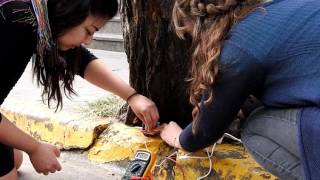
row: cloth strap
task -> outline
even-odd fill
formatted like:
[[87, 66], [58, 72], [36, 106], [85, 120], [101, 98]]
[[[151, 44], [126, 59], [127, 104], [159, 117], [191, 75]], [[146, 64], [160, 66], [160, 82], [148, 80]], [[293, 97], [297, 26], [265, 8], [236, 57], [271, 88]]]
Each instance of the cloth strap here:
[[37, 32], [38, 39], [37, 42], [37, 54], [40, 58], [42, 64], [43, 66], [43, 60], [46, 50], [48, 50], [55, 46], [57, 46], [56, 45], [53, 40], [53, 39], [49, 22], [47, 4], [47, 0], [0, 0], [0, 7], [5, 4], [10, 2], [17, 1], [27, 2], [31, 2], [36, 18], [38, 27]]

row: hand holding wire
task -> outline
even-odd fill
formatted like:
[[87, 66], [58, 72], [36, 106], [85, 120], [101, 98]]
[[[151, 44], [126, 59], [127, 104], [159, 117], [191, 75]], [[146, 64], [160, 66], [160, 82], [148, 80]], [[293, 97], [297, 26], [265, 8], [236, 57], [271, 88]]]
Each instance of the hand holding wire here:
[[143, 123], [144, 124], [147, 131], [151, 130], [155, 128], [157, 123], [159, 119], [159, 115], [158, 110], [154, 102], [146, 97], [142, 95], [135, 93], [134, 93], [127, 98], [127, 101], [132, 110], [135, 114]]

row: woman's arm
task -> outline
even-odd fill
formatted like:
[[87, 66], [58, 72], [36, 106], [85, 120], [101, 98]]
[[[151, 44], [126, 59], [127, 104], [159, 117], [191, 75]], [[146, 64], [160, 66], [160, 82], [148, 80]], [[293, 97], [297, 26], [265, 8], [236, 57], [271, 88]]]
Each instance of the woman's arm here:
[[[31, 2], [19, 1], [12, 1], [1, 6], [0, 21], [0, 37], [1, 41], [0, 46], [1, 51], [0, 56], [0, 104], [1, 104], [23, 72], [33, 53], [36, 46], [36, 28], [33, 23], [35, 19], [31, 11], [32, 7]], [[59, 156], [59, 149], [51, 145], [39, 142], [19, 129], [3, 116], [1, 116], [0, 127], [0, 143], [24, 151], [28, 154], [33, 165], [37, 172], [47, 174], [50, 172], [54, 172], [62, 168], [57, 160], [57, 156]]]
[[[214, 92], [213, 102], [205, 106], [203, 102], [205, 97], [200, 104], [200, 110], [195, 134], [192, 133], [193, 123], [190, 124], [182, 131], [178, 125], [174, 123], [170, 123], [161, 133], [161, 138], [170, 145], [174, 145], [177, 147], [181, 146], [184, 149], [190, 151], [195, 151], [206, 147], [207, 146], [212, 144], [218, 140], [231, 123], [247, 97], [259, 84], [262, 81], [264, 72], [258, 61], [253, 57], [247, 54], [246, 52], [231, 45], [225, 46], [224, 52], [221, 56], [220, 61], [223, 65], [220, 70], [217, 80], [213, 87], [213, 94]], [[175, 138], [179, 140], [174, 140]]]
[[[123, 99], [128, 101], [128, 103], [139, 119], [146, 125], [147, 129], [152, 129], [155, 127], [159, 117], [158, 111], [156, 105], [152, 101], [145, 97], [139, 94], [132, 96], [136, 91], [130, 86], [109, 69], [101, 59], [96, 59], [89, 62], [85, 69], [84, 78], [95, 85], [103, 89], [111, 92], [119, 96]], [[128, 100], [129, 96], [131, 98]]]
[[0, 123], [0, 142], [7, 145], [23, 151], [27, 153], [33, 152], [40, 143], [34, 139], [30, 136], [26, 134], [16, 127], [9, 121], [4, 117], [6, 116], [2, 116], [2, 119]]
[[104, 62], [100, 59], [95, 59], [97, 60], [92, 60], [87, 66], [85, 70], [84, 78], [95, 85], [103, 89], [111, 92], [117, 95], [123, 99], [126, 100], [131, 94], [135, 93], [135, 90], [127, 84], [107, 67]]
[[25, 152], [29, 155], [31, 161], [35, 169], [39, 173], [48, 174], [49, 172], [53, 173], [58, 170], [59, 171], [61, 170], [61, 166], [56, 158], [59, 157], [60, 151], [54, 146], [47, 144], [41, 143], [19, 129], [9, 121], [3, 116], [0, 122], [0, 143], [4, 144], [13, 148], [21, 150]]

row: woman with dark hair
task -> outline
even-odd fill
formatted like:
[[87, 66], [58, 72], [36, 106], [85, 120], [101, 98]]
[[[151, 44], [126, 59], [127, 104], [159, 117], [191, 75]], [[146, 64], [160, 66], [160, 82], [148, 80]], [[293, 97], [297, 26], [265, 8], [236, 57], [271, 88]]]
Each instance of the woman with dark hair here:
[[[92, 40], [93, 34], [97, 31], [116, 15], [118, 8], [118, 4], [117, 0], [0, 0], [0, 81], [1, 85], [0, 94], [0, 104], [2, 103], [23, 72], [28, 62], [33, 54], [33, 71], [39, 85], [43, 85], [43, 91], [42, 98], [47, 102], [49, 107], [52, 100], [56, 100], [56, 110], [63, 107], [62, 98], [62, 90], [68, 96], [75, 93], [72, 83], [76, 74], [80, 75], [90, 82], [121, 97], [126, 100], [139, 119], [145, 124], [147, 130], [154, 128], [159, 117], [158, 111], [154, 103], [147, 98], [139, 94], [131, 87], [119, 78], [113, 74], [111, 70], [106, 67], [103, 62], [88, 51], [82, 44], [89, 44]], [[39, 142], [34, 139], [20, 130], [2, 116], [0, 124], [0, 179], [16, 179], [17, 175], [14, 163], [15, 154], [20, 161], [16, 166], [21, 165], [21, 153], [14, 153], [13, 148], [24, 151], [28, 154], [33, 165], [37, 172], [45, 174], [52, 173], [62, 168], [57, 160], [60, 152], [57, 148], [51, 145]]]
[[190, 101], [195, 107], [194, 112], [197, 112], [192, 123], [183, 130], [174, 122], [168, 124], [161, 133], [161, 138], [170, 145], [190, 151], [198, 150], [214, 143], [219, 139], [235, 117], [248, 96], [252, 94], [260, 100], [264, 106], [255, 109], [247, 119], [242, 132], [242, 140], [246, 148], [259, 164], [281, 179], [318, 179], [320, 175], [319, 167], [320, 161], [320, 120], [320, 0], [314, 0], [176, 0], [173, 13], [173, 20], [177, 34], [181, 37], [191, 38], [193, 42], [193, 48], [190, 91]]

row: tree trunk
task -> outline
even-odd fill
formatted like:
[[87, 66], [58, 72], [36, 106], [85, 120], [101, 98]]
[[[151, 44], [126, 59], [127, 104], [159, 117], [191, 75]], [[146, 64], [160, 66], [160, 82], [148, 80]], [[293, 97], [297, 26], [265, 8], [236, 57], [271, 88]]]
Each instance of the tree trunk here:
[[[125, 49], [128, 58], [130, 73], [130, 84], [140, 93], [152, 99], [157, 105], [160, 115], [160, 122], [164, 122], [175, 121], [183, 127], [190, 123], [192, 119], [191, 114], [192, 108], [189, 102], [189, 96], [187, 92], [187, 84], [186, 80], [189, 75], [190, 64], [189, 51], [191, 43], [178, 38], [175, 33], [171, 23], [172, 8], [175, 0], [121, 0], [121, 7], [120, 12], [122, 21]], [[127, 115], [126, 124], [134, 124], [134, 115], [130, 109]]]

